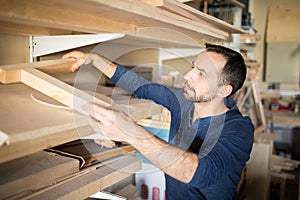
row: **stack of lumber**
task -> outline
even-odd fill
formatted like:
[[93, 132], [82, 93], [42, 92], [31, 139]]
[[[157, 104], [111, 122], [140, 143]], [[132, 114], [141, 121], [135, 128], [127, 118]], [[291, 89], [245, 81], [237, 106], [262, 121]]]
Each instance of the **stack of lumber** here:
[[[84, 199], [97, 192], [131, 175], [141, 168], [141, 161], [129, 154], [134, 151], [129, 145], [118, 148], [111, 149], [102, 147], [90, 140], [75, 142], [46, 151], [42, 151], [29, 155], [4, 163], [0, 164], [1, 179], [0, 182], [0, 199], [18, 199], [22, 198], [39, 199]], [[93, 164], [91, 164], [91, 158], [93, 158]], [[85, 151], [80, 150], [85, 149]]]
[[[241, 33], [245, 32], [241, 29], [186, 5], [175, 0], [116, 0], [112, 1], [100, 0], [96, 1], [90, 0], [72, 2], [72, 4], [66, 0], [54, 0], [50, 1], [36, 0], [30, 0], [26, 1], [18, 0], [12, 0], [10, 1], [0, 0], [0, 23], [2, 32], [19, 34], [36, 35], [64, 35], [76, 33], [114, 33], [122, 32], [131, 35], [150, 37], [151, 39], [175, 40], [168, 30], [176, 31], [189, 37], [199, 42], [203, 41], [203, 39], [224, 40], [232, 33]], [[146, 33], [142, 30], [146, 28], [151, 28], [164, 29], [158, 32]]]

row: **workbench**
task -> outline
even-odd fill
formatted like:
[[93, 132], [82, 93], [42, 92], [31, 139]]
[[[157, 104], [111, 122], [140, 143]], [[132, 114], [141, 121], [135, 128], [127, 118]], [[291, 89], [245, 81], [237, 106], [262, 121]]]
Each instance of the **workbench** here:
[[[90, 101], [105, 105], [109, 105], [110, 98], [101, 94], [91, 95], [85, 91], [74, 92], [72, 86], [52, 77], [51, 70], [57, 71], [70, 72], [70, 66], [75, 60], [56, 60], [0, 66], [0, 89], [1, 97], [0, 102], [1, 112], [0, 133], [2, 146], [0, 148], [0, 169], [2, 173], [8, 175], [7, 182], [1, 182], [0, 191], [5, 193], [13, 199], [25, 198], [42, 199], [48, 198], [55, 199], [83, 199], [133, 174], [141, 168], [141, 161], [133, 155], [134, 150], [122, 145], [104, 152], [91, 152], [97, 155], [91, 165], [82, 167], [82, 156], [73, 155], [65, 159], [66, 153], [48, 150], [55, 147], [79, 140], [95, 133], [89, 125], [82, 110], [73, 104], [73, 99], [79, 99], [80, 105]], [[149, 45], [156, 48], [202, 48], [205, 41], [213, 42], [227, 40], [231, 33], [245, 33], [241, 29], [173, 0], [160, 0], [156, 1], [140, 0], [116, 0], [112, 1], [100, 0], [96, 1], [92, 0], [79, 1], [55, 0], [50, 1], [38, 0], [13, 0], [9, 1], [0, 0], [0, 18], [1, 32], [11, 34], [28, 35], [32, 41], [41, 41], [39, 37], [46, 36], [61, 37], [65, 39], [72, 35], [85, 38], [95, 35], [97, 39], [93, 38], [91, 42], [85, 42], [71, 46], [72, 41], [61, 51], [101, 42], [144, 47]], [[10, 177], [11, 169], [20, 169], [29, 171], [35, 169], [27, 168], [24, 159], [34, 165], [41, 153], [43, 158], [49, 156], [51, 165], [47, 166], [35, 177], [29, 174], [28, 180], [45, 179], [42, 185], [31, 185], [16, 177]], [[152, 102], [133, 102], [125, 107], [136, 121], [157, 113], [161, 110]], [[46, 106], [34, 100], [31, 95], [37, 91], [64, 105], [65, 109]], [[31, 42], [30, 47], [31, 61], [37, 61], [40, 51], [39, 43]], [[27, 189], [23, 191], [1, 190], [10, 185], [10, 181], [14, 181], [15, 186]], [[56, 178], [50, 180], [44, 173], [48, 170], [50, 174], [57, 174]], [[117, 36], [110, 39], [103, 39], [108, 34], [116, 34]], [[59, 158], [56, 166], [52, 157]], [[68, 170], [58, 173], [63, 168]], [[137, 111], [143, 108], [142, 114]], [[59, 41], [54, 43], [59, 46]], [[120, 104], [120, 109], [125, 108]]]

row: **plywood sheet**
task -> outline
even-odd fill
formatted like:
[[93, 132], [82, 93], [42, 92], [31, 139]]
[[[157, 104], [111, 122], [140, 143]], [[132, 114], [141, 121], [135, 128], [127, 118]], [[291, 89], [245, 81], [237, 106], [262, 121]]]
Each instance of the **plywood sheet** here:
[[61, 156], [57, 154], [42, 151], [34, 154], [10, 161], [0, 165], [0, 172], [1, 176], [0, 183], [0, 195], [1, 199], [3, 199], [14, 196], [20, 193], [28, 193], [32, 190], [36, 190], [56, 182], [63, 178], [67, 176], [75, 173], [79, 171], [79, 160], [67, 157]]
[[9, 144], [0, 147], [0, 163], [12, 159], [47, 148], [78, 139], [79, 137], [88, 135], [94, 133], [87, 120], [81, 115], [71, 110], [59, 109], [43, 105], [33, 100], [31, 95], [34, 90], [23, 84], [12, 84], [8, 85], [0, 85], [0, 91], [1, 95], [0, 102], [1, 114], [0, 127], [0, 131], [8, 136], [7, 143]]
[[298, 4], [294, 4], [296, 5], [291, 5], [271, 6], [268, 11], [267, 32], [267, 36], [266, 38], [267, 42], [300, 42], [300, 20], [299, 22], [300, 16], [300, 5]]

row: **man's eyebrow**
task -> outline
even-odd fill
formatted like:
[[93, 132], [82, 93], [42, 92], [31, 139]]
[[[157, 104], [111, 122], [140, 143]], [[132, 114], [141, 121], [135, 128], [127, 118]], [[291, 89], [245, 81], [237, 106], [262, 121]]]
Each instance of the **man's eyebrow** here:
[[199, 71], [205, 74], [207, 74], [207, 73], [204, 69], [196, 67]]
[[197, 69], [202, 72], [202, 73], [207, 74], [207, 73], [204, 69], [199, 67], [200, 66], [195, 66], [195, 62], [193, 60], [192, 62], [192, 67], [196, 68]]

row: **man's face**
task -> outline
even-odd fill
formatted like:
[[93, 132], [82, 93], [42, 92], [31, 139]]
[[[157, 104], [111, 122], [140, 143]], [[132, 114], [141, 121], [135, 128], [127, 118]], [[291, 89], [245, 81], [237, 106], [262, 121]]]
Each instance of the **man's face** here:
[[204, 51], [198, 56], [193, 64], [193, 68], [184, 76], [185, 80], [184, 87], [183, 85], [184, 92], [183, 94], [187, 100], [200, 103], [209, 102], [215, 98], [218, 94], [219, 85], [220, 81], [220, 74], [227, 60], [221, 55], [212, 52], [208, 52]]

